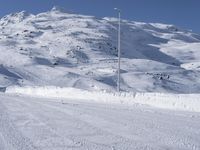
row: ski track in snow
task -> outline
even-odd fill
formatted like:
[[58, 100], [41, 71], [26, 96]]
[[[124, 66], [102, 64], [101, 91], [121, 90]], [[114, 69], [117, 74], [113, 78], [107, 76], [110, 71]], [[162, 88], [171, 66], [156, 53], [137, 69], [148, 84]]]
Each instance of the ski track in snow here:
[[[19, 132], [15, 126], [13, 121], [10, 120], [6, 109], [0, 101], [0, 132], [1, 134], [0, 139], [2, 139], [0, 144], [0, 148], [8, 150], [8, 149], [12, 150], [16, 149], [17, 150], [36, 150], [36, 149], [32, 144], [28, 138], [23, 137], [20, 132]], [[6, 144], [9, 147], [4, 147], [2, 143]]]
[[0, 146], [1, 150], [25, 150], [39, 149], [42, 150], [66, 150], [70, 149], [91, 150], [98, 150], [102, 149], [107, 150], [131, 150], [136, 149], [140, 150], [145, 149], [159, 150], [168, 149], [181, 149], [196, 150], [200, 149], [200, 114], [198, 113], [165, 110], [152, 108], [151, 107], [135, 105], [130, 107], [111, 104], [100, 104], [89, 102], [85, 102], [68, 100], [63, 103], [46, 99], [0, 95]]

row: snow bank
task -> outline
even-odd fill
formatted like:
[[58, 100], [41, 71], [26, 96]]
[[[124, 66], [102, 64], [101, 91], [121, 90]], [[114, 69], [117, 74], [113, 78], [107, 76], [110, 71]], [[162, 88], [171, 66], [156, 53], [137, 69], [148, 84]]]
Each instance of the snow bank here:
[[122, 104], [129, 105], [140, 104], [144, 104], [160, 108], [163, 108], [177, 110], [189, 111], [200, 112], [200, 94], [175, 94], [153, 93], [128, 93], [124, 92], [118, 93], [96, 92], [93, 92], [79, 89], [71, 88], [63, 88], [50, 86], [48, 87], [19, 87], [15, 86], [13, 87], [9, 87], [7, 88], [5, 93], [12, 94], [21, 94], [35, 97], [54, 98], [73, 99], [77, 99], [90, 101], [94, 101], [103, 103]]

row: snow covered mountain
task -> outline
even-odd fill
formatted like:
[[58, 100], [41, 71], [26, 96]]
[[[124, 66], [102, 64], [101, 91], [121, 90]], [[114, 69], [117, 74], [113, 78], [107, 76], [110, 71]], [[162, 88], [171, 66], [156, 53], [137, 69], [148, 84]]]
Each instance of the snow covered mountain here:
[[[18, 85], [22, 86], [27, 85], [48, 86], [73, 87], [91, 90], [103, 90], [112, 91], [116, 90], [117, 68], [117, 18], [96, 18], [92, 16], [88, 16], [68, 13], [55, 7], [50, 11], [34, 15], [24, 11], [17, 13], [8, 15], [0, 19], [0, 89], [13, 85]], [[200, 35], [184, 30], [173, 25], [169, 25], [154, 23], [146, 23], [122, 20], [122, 61], [121, 78], [123, 91], [154, 92], [191, 93], [199, 93], [200, 89]]]

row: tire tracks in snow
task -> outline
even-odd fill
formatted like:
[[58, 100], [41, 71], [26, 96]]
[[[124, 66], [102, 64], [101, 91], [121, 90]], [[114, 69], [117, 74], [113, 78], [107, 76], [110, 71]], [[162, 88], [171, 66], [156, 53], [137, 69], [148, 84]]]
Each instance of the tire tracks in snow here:
[[7, 148], [4, 147], [0, 150], [8, 150], [8, 148], [6, 147], [9, 147], [10, 150], [37, 150], [37, 148], [33, 146], [33, 145], [30, 140], [22, 135], [21, 133], [10, 119], [8, 113], [7, 115], [7, 110], [5, 106], [3, 105], [1, 101], [0, 102], [0, 132], [4, 141], [3, 144], [8, 146], [5, 147]]
[[[71, 136], [68, 138], [72, 139], [84, 147], [85, 146], [93, 146], [89, 148], [91, 149], [96, 149], [95, 147], [101, 148], [106, 150], [115, 149], [116, 144], [119, 148], [116, 149], [130, 149], [131, 146], [133, 150], [134, 149], [146, 149], [147, 146], [150, 149], [155, 149], [157, 148], [150, 144], [149, 143], [145, 144], [141, 142], [136, 138], [137, 139], [132, 139], [126, 136], [124, 136], [119, 133], [114, 133], [109, 130], [109, 128], [106, 129], [96, 123], [95, 123], [95, 119], [98, 123], [99, 121], [103, 124], [107, 124], [107, 121], [102, 118], [95, 118], [98, 116], [92, 116], [92, 114], [88, 114], [87, 111], [83, 111], [81, 108], [78, 112], [76, 106], [80, 106], [83, 104], [75, 104], [67, 103], [69, 107], [64, 106], [60, 102], [60, 106], [55, 105], [52, 103], [48, 103], [48, 101], [35, 101], [29, 100], [28, 103], [25, 101], [20, 99], [19, 101], [25, 104], [25, 105], [29, 105], [33, 106], [37, 108], [43, 106], [43, 112], [48, 112], [45, 109], [54, 111], [56, 114], [56, 112], [63, 115], [63, 119], [67, 119], [71, 120], [72, 119], [74, 123], [78, 125], [77, 131], [78, 130], [80, 130], [78, 128], [83, 128], [87, 130], [91, 130], [95, 133], [91, 133], [94, 135], [89, 134], [88, 136], [102, 136], [105, 138], [112, 139], [113, 143], [114, 144], [108, 143], [110, 144], [99, 143], [95, 141], [91, 140], [88, 141], [88, 137], [83, 135], [79, 137], [75, 136]], [[41, 121], [45, 122], [48, 120], [52, 120], [47, 118], [49, 117], [43, 114], [40, 118]], [[60, 135], [62, 134], [62, 130], [61, 130], [57, 128], [56, 131]], [[50, 124], [46, 124], [49, 126], [53, 129], [55, 130], [55, 127]], [[97, 108], [103, 110], [106, 108]], [[91, 108], [93, 111], [94, 107], [93, 109], [91, 105]]]
[[[86, 134], [90, 135], [89, 130], [94, 130], [94, 129], [90, 124], [90, 126], [84, 122], [83, 123], [80, 119], [79, 121], [75, 116], [64, 113], [57, 108], [57, 109], [49, 107], [42, 103], [36, 102], [29, 100], [22, 100], [18, 98], [13, 97], [8, 100], [18, 104], [21, 103], [20, 106], [24, 108], [23, 109], [24, 113], [28, 113], [32, 115], [39, 120], [40, 123], [45, 124], [45, 129], [48, 130], [48, 134], [47, 132], [49, 138], [54, 137], [55, 137], [59, 138], [61, 143], [64, 142], [62, 145], [64, 146], [60, 148], [60, 144], [56, 145], [56, 148], [67, 149], [65, 150], [72, 149], [78, 149], [82, 150], [89, 149], [96, 150], [101, 149], [110, 150], [110, 146], [90, 142], [82, 138], [81, 132], [77, 135], [72, 132], [72, 133], [68, 135], [64, 134], [66, 129], [66, 131], [70, 130], [72, 129], [68, 129], [60, 127], [60, 125], [54, 120], [59, 116], [64, 120], [68, 120], [74, 126], [71, 126], [71, 127], [75, 133], [76, 132], [83, 128], [87, 127]], [[68, 142], [70, 139], [73, 143], [71, 145], [67, 145], [64, 141], [66, 141], [67, 138]], [[45, 145], [41, 146], [41, 149], [44, 149], [44, 147], [49, 147], [49, 149], [48, 150], [50, 149], [49, 145]], [[50, 113], [53, 112], [56, 116], [56, 118], [52, 117]], [[96, 134], [100, 134], [98, 130], [97, 132], [96, 129], [95, 129]], [[58, 126], [55, 125], [57, 124]]]
[[[43, 102], [31, 101], [25, 102], [27, 101], [17, 99], [18, 102], [23, 103], [23, 105], [29, 109], [36, 109], [40, 107], [41, 110], [40, 110], [33, 112], [29, 112], [31, 113], [47, 126], [50, 132], [54, 132], [55, 134], [60, 136], [60, 138], [64, 139], [68, 139], [72, 141], [73, 141], [74, 144], [75, 145], [70, 147], [75, 149], [77, 148], [85, 150], [86, 149], [98, 150], [99, 149], [110, 150], [111, 148], [110, 146], [105, 144], [101, 144], [89, 141], [86, 139], [82, 137], [85, 134], [88, 136], [92, 136], [101, 135], [103, 134], [101, 129], [97, 128], [86, 122], [77, 118], [76, 114], [73, 115], [73, 111], [72, 113], [71, 110], [65, 111], [63, 109], [59, 109], [59, 107], [57, 107], [47, 104]], [[50, 116], [49, 118], [49, 111], [51, 111], [55, 113], [61, 117], [61, 118], [69, 121], [72, 129], [76, 134], [73, 133], [73, 132], [70, 134], [66, 134], [64, 130], [66, 129], [64, 129], [54, 125], [55, 122], [54, 121]], [[77, 134], [76, 132], [82, 129], [85, 129], [85, 131], [82, 131], [87, 133], [82, 133], [81, 132]], [[45, 114], [43, 113], [41, 112], [45, 112]], [[92, 133], [91, 131], [92, 129]]]
[[[36, 145], [40, 150], [55, 150], [59, 149], [66, 150], [70, 149], [87, 150], [98, 150], [102, 149], [107, 150], [128, 149], [126, 150], [136, 149], [140, 150], [149, 149], [157, 150], [168, 149], [199, 149], [198, 137], [199, 129], [198, 118], [189, 118], [190, 113], [176, 112], [167, 111], [156, 109], [150, 109], [142, 107], [137, 107], [132, 110], [132, 108], [127, 110], [127, 107], [120, 107], [113, 105], [110, 106], [71, 100], [63, 102], [57, 99], [52, 100], [40, 98], [20, 97], [5, 96], [5, 100], [1, 102], [6, 106], [7, 110], [5, 108], [3, 112], [9, 112], [9, 116], [16, 118], [27, 117], [15, 124], [17, 125], [22, 124], [18, 129], [24, 128], [29, 130], [30, 139], [35, 145], [34, 136], [36, 141], [43, 140], [44, 137], [40, 131], [46, 133], [45, 137], [48, 142], [54, 142], [55, 145], [50, 144], [45, 141], [41, 147]], [[25, 121], [28, 123], [27, 127], [23, 125]], [[16, 106], [17, 108], [14, 112], [12, 111]], [[64, 142], [71, 141], [71, 144]], [[37, 127], [37, 123], [42, 124]], [[27, 135], [27, 131], [25, 131], [25, 135]]]

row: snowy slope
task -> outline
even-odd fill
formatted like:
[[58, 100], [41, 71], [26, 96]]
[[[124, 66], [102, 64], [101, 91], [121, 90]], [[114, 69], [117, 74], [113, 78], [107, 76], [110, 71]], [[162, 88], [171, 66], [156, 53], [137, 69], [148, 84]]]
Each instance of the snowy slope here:
[[[117, 65], [117, 22], [116, 18], [97, 18], [90, 16], [68, 13], [55, 7], [50, 11], [34, 15], [23, 11], [18, 13], [7, 15], [0, 20], [0, 90], [4, 87], [15, 85], [44, 86], [48, 86], [73, 87], [90, 90], [102, 90], [113, 91], [116, 89]], [[145, 23], [123, 20], [122, 23], [122, 67], [121, 71], [122, 75], [122, 91], [152, 92], [194, 93], [200, 92], [200, 77], [199, 73], [200, 63], [200, 54], [199, 50], [200, 44], [200, 35], [179, 28], [173, 25], [169, 25], [154, 23]]]

